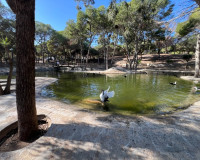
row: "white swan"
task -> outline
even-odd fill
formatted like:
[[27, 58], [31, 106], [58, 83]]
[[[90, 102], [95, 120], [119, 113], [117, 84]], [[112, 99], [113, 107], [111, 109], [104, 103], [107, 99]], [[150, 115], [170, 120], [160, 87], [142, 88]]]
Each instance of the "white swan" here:
[[114, 91], [108, 92], [110, 88], [110, 85], [107, 90], [104, 91], [103, 89], [100, 95], [100, 98], [102, 102], [104, 102], [108, 101], [108, 98], [114, 97], [115, 92]]

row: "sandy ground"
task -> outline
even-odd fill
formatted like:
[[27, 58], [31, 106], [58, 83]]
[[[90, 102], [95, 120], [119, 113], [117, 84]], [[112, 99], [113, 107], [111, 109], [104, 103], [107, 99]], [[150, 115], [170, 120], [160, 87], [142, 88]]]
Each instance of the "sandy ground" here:
[[[104, 113], [97, 113], [71, 105], [40, 96], [41, 88], [57, 80], [53, 78], [42, 78], [36, 77], [36, 101], [38, 114], [45, 114], [51, 118], [52, 124], [46, 135], [40, 138], [35, 142], [24, 148], [16, 151], [0, 153], [0, 160], [27, 160], [32, 159], [41, 160], [45, 159], [54, 160], [71, 159], [69, 160], [78, 159], [84, 160], [93, 159], [123, 159], [146, 160], [200, 160], [200, 154], [200, 102], [196, 102], [194, 105], [183, 111], [178, 112], [171, 115], [158, 117], [132, 116], [121, 116]], [[10, 94], [12, 95], [0, 96], [0, 130], [17, 120], [16, 110], [15, 93]]]

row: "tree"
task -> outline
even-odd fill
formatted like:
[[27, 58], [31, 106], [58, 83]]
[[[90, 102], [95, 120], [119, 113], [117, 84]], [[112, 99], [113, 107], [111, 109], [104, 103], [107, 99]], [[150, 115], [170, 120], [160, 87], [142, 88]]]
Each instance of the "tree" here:
[[[195, 56], [196, 57], [195, 60], [195, 73], [194, 77], [199, 77], [200, 71], [199, 70], [199, 66], [200, 52], [200, 34], [198, 34], [197, 38], [197, 42]], [[198, 5], [200, 8], [200, 0], [194, 0]]]
[[[12, 50], [12, 56], [15, 49], [15, 16], [14, 17], [12, 12], [6, 7], [0, 3], [0, 41], [1, 39], [0, 48], [0, 60], [2, 63], [2, 58], [4, 58], [7, 62], [7, 60], [9, 57], [9, 49]], [[8, 43], [9, 41], [9, 45]], [[12, 57], [13, 59], [13, 56]]]
[[5, 60], [7, 56], [9, 59], [9, 48], [10, 42], [7, 37], [5, 39], [3, 38], [0, 39], [0, 44], [4, 47], [5, 51], [5, 56], [4, 54]]
[[5, 94], [3, 95], [8, 94], [10, 94], [10, 89], [12, 76], [13, 68], [13, 61], [9, 56], [9, 48], [10, 42], [7, 37], [5, 39], [1, 38], [3, 39], [0, 39], [0, 43], [5, 49], [5, 57], [8, 56], [9, 64], [9, 74], [7, 80], [6, 86], [4, 90], [3, 91], [1, 84], [0, 87], [0, 95]]
[[90, 54], [91, 46], [94, 40], [97, 33], [97, 27], [98, 29], [97, 23], [97, 19], [96, 21], [97, 16], [96, 9], [91, 6], [87, 7], [85, 12], [87, 20], [87, 27], [86, 29], [88, 37], [87, 36], [88, 40], [88, 49], [86, 57], [86, 64], [87, 66], [89, 56]]
[[17, 55], [16, 70], [16, 99], [17, 103], [18, 123], [18, 130], [19, 140], [26, 141], [30, 140], [31, 136], [37, 132], [38, 130], [37, 114], [35, 100], [35, 58], [34, 47], [35, 25], [35, 0], [14, 0], [16, 1], [10, 0], [6, 0], [8, 4], [12, 10], [16, 15], [16, 51]]
[[185, 36], [181, 38], [179, 36], [179, 40], [177, 44], [177, 51], [179, 51], [179, 53], [189, 54], [192, 53], [190, 52], [195, 53], [196, 40], [196, 36], [194, 35], [187, 35], [189, 36]]
[[194, 13], [192, 13], [187, 21], [183, 22], [178, 24], [177, 27], [176, 32], [182, 37], [186, 36], [192, 33], [192, 32], [194, 33], [196, 32], [198, 34], [197, 39], [196, 45], [195, 58], [195, 73], [194, 77], [199, 77], [200, 72], [199, 69], [200, 69], [199, 66], [199, 62], [200, 56], [199, 58], [200, 50], [200, 36], [198, 26], [199, 28], [200, 21], [200, 17], [199, 19], [200, 13], [200, 12], [197, 8]]
[[104, 54], [104, 57], [105, 69], [108, 69], [108, 51], [111, 38], [111, 35], [113, 24], [111, 20], [109, 20], [108, 15], [107, 9], [103, 6], [99, 6], [101, 7], [97, 8], [97, 19], [96, 17], [97, 23], [97, 27], [98, 25], [97, 31], [98, 29], [97, 35], [99, 36], [98, 41], [99, 44], [102, 45]]
[[165, 1], [159, 0], [147, 0], [143, 1], [139, 0], [133, 0], [129, 2], [121, 2], [118, 7], [118, 12], [116, 16], [115, 24], [119, 29], [120, 40], [122, 44], [124, 44], [125, 53], [130, 69], [134, 69], [137, 70], [138, 60], [138, 55], [143, 53], [144, 49], [145, 49], [146, 43], [151, 43], [157, 41], [159, 42], [164, 36], [165, 31], [163, 32], [165, 29], [159, 22], [163, 19], [170, 15], [172, 11], [173, 5], [170, 5], [170, 1], [168, 0], [163, 0]]
[[69, 47], [69, 41], [64, 35], [62, 31], [58, 32], [57, 31], [53, 31], [52, 34], [51, 38], [50, 39], [47, 43], [48, 52], [49, 50], [50, 52], [53, 56], [57, 58], [58, 55], [63, 55], [64, 53], [65, 60], [66, 62], [66, 55], [67, 57], [66, 53], [67, 55], [66, 51]]
[[44, 63], [44, 54], [47, 50], [47, 42], [50, 38], [53, 31], [52, 27], [48, 24], [45, 24], [40, 22], [36, 22], [36, 29], [35, 33], [36, 41], [41, 48], [40, 51], [41, 51], [43, 63]]
[[[14, 46], [15, 39], [15, 35], [14, 37], [15, 31], [15, 18], [13, 15], [12, 11], [0, 3], [0, 37], [1, 35], [0, 42], [0, 53], [1, 51], [0, 58], [1, 63], [2, 61], [3, 56], [6, 62], [9, 61], [9, 70], [10, 68], [9, 74], [7, 78], [7, 81], [5, 89], [3, 90], [2, 86], [0, 86], [0, 95], [4, 94], [10, 94], [10, 90], [12, 74], [13, 70], [13, 53], [15, 49], [15, 44]], [[11, 58], [9, 54], [10, 54], [10, 51], [12, 51], [12, 60]], [[5, 54], [2, 54], [3, 53]]]
[[73, 20], [69, 20], [67, 23], [67, 25], [64, 32], [65, 32], [66, 38], [67, 36], [70, 40], [79, 45], [80, 51], [81, 63], [83, 63], [83, 56], [84, 44], [87, 38], [86, 35], [86, 27], [87, 23], [85, 14], [83, 13], [85, 12], [79, 11], [77, 16], [77, 20], [76, 24]]
[[18, 131], [19, 139], [23, 141], [28, 141], [34, 133], [35, 134], [38, 130], [38, 125], [36, 112], [35, 95], [35, 62], [34, 47], [35, 25], [35, 0], [25, 0], [27, 1], [19, 0], [14, 1], [10, 0], [6, 0], [8, 4], [12, 10], [16, 15], [16, 51], [17, 55], [16, 68], [16, 100], [17, 104], [18, 122]]
[[81, 63], [83, 63], [82, 58], [83, 60], [84, 41], [85, 42], [87, 38], [86, 33], [87, 22], [86, 15], [83, 13], [85, 12], [79, 11], [77, 15], [77, 19], [76, 26], [75, 35], [78, 39], [78, 43], [80, 46], [81, 59]]

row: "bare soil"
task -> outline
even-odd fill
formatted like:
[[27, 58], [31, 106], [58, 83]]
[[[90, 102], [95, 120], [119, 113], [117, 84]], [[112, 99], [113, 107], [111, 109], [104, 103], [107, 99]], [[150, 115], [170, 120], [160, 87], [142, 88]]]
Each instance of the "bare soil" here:
[[[177, 69], [181, 70], [185, 70], [187, 62], [184, 60], [183, 59], [183, 55], [179, 54], [174, 55], [172, 54], [162, 54], [161, 53], [160, 58], [158, 54], [147, 54], [149, 55], [145, 55], [139, 56], [139, 59], [141, 59], [141, 61], [138, 67], [138, 69], [156, 69], [177, 70]], [[125, 68], [126, 66], [127, 61], [125, 57], [122, 57], [118, 56], [120, 57], [115, 57], [115, 66], [121, 67]], [[193, 70], [194, 68], [194, 56], [188, 63], [187, 71], [188, 70]]]
[[47, 132], [49, 125], [50, 127], [50, 122], [46, 116], [45, 115], [42, 115], [38, 116], [38, 132], [33, 135], [31, 139], [27, 142], [26, 142], [19, 140], [18, 133], [17, 123], [15, 121], [14, 126], [12, 123], [10, 126], [6, 127], [7, 133], [5, 134], [4, 130], [0, 132], [0, 136], [2, 137], [0, 140], [0, 152], [5, 152], [17, 150], [23, 148], [27, 146], [31, 143], [33, 142], [42, 136]]

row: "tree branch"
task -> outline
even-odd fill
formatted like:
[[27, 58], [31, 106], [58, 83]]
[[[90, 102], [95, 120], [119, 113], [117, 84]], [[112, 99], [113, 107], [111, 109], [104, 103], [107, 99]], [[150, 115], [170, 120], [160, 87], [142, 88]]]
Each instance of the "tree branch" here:
[[194, 0], [198, 5], [200, 8], [200, 0]]
[[8, 4], [12, 11], [16, 14], [16, 8], [17, 10], [16, 4], [16, 0], [6, 0]]

